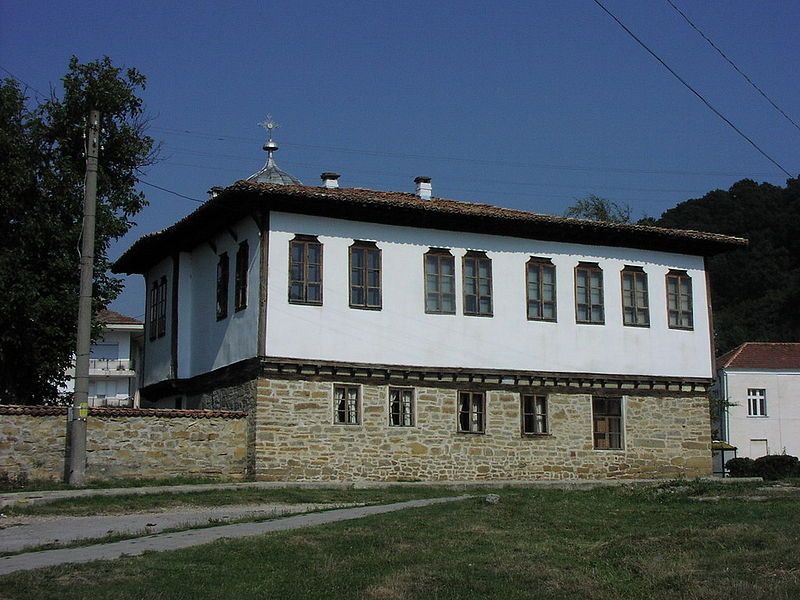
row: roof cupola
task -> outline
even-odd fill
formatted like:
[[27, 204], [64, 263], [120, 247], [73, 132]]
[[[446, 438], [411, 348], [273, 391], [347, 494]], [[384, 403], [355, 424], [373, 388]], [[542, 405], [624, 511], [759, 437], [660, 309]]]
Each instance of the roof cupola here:
[[273, 139], [273, 130], [277, 128], [278, 124], [273, 121], [269, 114], [265, 121], [259, 124], [268, 132], [268, 138], [263, 146], [263, 150], [267, 152], [267, 161], [263, 168], [246, 179], [246, 181], [261, 183], [283, 185], [302, 185], [302, 182], [293, 176], [280, 169], [275, 162], [273, 155], [278, 149], [278, 145]]

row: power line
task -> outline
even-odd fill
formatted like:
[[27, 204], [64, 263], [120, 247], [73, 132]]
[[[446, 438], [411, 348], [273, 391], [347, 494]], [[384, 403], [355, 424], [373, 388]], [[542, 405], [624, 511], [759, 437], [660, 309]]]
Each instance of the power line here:
[[796, 122], [785, 112], [746, 74], [705, 34], [699, 28], [683, 11], [670, 0], [666, 0], [675, 11], [679, 13], [682, 18], [713, 48], [754, 88], [782, 115], [800, 131], [800, 125]]
[[4, 67], [0, 65], [0, 69], [17, 81], [23, 84], [28, 88], [29, 88], [35, 92], [37, 96], [41, 97], [42, 99], [46, 99], [46, 96], [39, 91], [39, 90], [28, 83]]
[[148, 182], [139, 178], [138, 182], [148, 186], [174, 195], [197, 203], [202, 204], [206, 202], [180, 193]]
[[[285, 146], [314, 149], [342, 153], [351, 153], [379, 157], [448, 161], [500, 166], [505, 166], [523, 168], [540, 168], [572, 171], [631, 174], [645, 174], [735, 176], [741, 176], [741, 173], [717, 171], [696, 171], [661, 169], [640, 169], [600, 166], [596, 167], [577, 165], [507, 161], [424, 154], [411, 154], [322, 145], [306, 144], [282, 141], [281, 145]], [[214, 133], [208, 133], [192, 130], [157, 127], [153, 126], [151, 130], [164, 132], [170, 134], [193, 136], [222, 141], [230, 140], [239, 141], [257, 142], [262, 143], [262, 139]], [[199, 154], [200, 151], [191, 151]]]
[[663, 60], [626, 26], [598, 0], [592, 0], [605, 12], [627, 33], [689, 90], [695, 95], [713, 112], [751, 145], [761, 154], [777, 167], [791, 179], [792, 174], [762, 149], [758, 145], [727, 118]]

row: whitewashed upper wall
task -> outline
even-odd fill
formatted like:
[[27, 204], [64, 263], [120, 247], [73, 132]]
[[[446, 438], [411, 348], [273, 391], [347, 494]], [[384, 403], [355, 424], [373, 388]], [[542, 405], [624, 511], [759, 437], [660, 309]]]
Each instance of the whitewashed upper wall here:
[[[238, 222], [227, 230], [218, 233], [212, 240], [216, 251], [208, 244], [199, 245], [186, 255], [185, 261], [182, 253], [179, 316], [178, 360], [179, 364], [178, 377], [189, 378], [257, 355], [259, 263], [260, 241], [258, 228], [253, 219], [249, 217]], [[236, 254], [240, 243], [246, 240], [249, 246], [248, 269], [248, 301], [245, 309], [236, 312], [234, 299]], [[216, 321], [216, 281], [218, 258], [223, 252], [227, 252], [229, 259], [228, 305], [227, 318]]]
[[[144, 338], [144, 368], [143, 385], [148, 385], [170, 378], [171, 340], [172, 314], [171, 310], [173, 279], [173, 263], [172, 258], [166, 258], [149, 270], [145, 277], [146, 308]], [[151, 290], [154, 282], [160, 281], [162, 277], [166, 277], [167, 285], [166, 332], [164, 336], [150, 340]]]
[[[507, 237], [365, 223], [303, 215], [273, 212], [270, 219], [267, 330], [267, 354], [271, 356], [400, 365], [506, 369], [559, 372], [672, 376], [711, 378], [712, 372], [705, 276], [702, 257], [643, 250], [530, 240]], [[323, 246], [323, 306], [294, 305], [288, 302], [288, 244], [295, 234], [317, 235]], [[354, 240], [374, 240], [382, 251], [383, 308], [379, 311], [358, 310], [348, 307], [348, 249]], [[425, 314], [423, 256], [429, 247], [450, 248], [455, 257], [457, 315]], [[557, 272], [558, 321], [554, 323], [526, 320], [525, 264], [530, 256], [551, 257]], [[484, 250], [492, 260], [494, 317], [463, 316], [461, 258], [467, 250]], [[605, 325], [575, 324], [574, 268], [579, 261], [599, 262], [604, 274]], [[650, 328], [626, 327], [622, 324], [620, 272], [624, 265], [642, 266], [649, 276]], [[669, 269], [685, 269], [692, 278], [694, 331], [667, 328], [665, 276]]]
[[[257, 352], [259, 265], [260, 239], [257, 224], [249, 217], [220, 232], [211, 240], [179, 255], [178, 298], [177, 378], [189, 378], [255, 356]], [[147, 318], [145, 332], [146, 344], [144, 386], [170, 378], [172, 307], [172, 258], [157, 264], [147, 275]], [[165, 336], [154, 341], [149, 340], [149, 301], [152, 282], [159, 279], [166, 274], [168, 282], [167, 309], [167, 332]], [[236, 255], [240, 242], [247, 240], [249, 246], [248, 269], [248, 301], [245, 309], [236, 312], [234, 299]], [[228, 310], [226, 318], [218, 321], [216, 317], [216, 280], [219, 255], [227, 251], [229, 259]]]

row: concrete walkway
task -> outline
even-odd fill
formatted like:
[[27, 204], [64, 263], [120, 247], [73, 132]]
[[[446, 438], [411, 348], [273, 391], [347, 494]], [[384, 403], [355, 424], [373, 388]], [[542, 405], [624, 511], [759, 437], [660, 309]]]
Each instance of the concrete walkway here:
[[233, 524], [171, 533], [165, 533], [112, 543], [75, 548], [26, 553], [0, 558], [0, 576], [23, 570], [29, 570], [71, 563], [83, 563], [96, 560], [112, 560], [124, 555], [135, 556], [148, 551], [163, 551], [180, 549], [211, 542], [225, 538], [239, 538], [257, 536], [272, 532], [301, 528], [349, 520], [406, 509], [467, 499], [473, 496], [451, 497], [416, 500], [388, 504], [339, 509], [293, 516], [262, 522]]
[[66, 517], [62, 516], [23, 516], [0, 517], [0, 552], [18, 552], [24, 549], [51, 544], [65, 544], [77, 541], [119, 534], [133, 534], [141, 536], [158, 533], [167, 529], [187, 528], [210, 525], [221, 525], [231, 521], [247, 518], [252, 520], [273, 518], [290, 514], [304, 513], [320, 510], [360, 506], [364, 503], [308, 503], [302, 504], [270, 503], [172, 509], [119, 515]]

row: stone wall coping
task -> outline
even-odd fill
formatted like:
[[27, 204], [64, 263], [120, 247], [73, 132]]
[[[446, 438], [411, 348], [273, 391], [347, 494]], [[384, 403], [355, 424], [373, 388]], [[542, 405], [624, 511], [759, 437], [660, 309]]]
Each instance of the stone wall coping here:
[[[233, 419], [247, 418], [248, 412], [242, 411], [206, 410], [125, 408], [111, 407], [89, 407], [89, 416], [113, 418], [118, 417], [146, 417], [208, 419], [214, 418]], [[36, 406], [14, 405], [0, 405], [0, 415], [52, 416], [67, 416], [68, 406]]]

